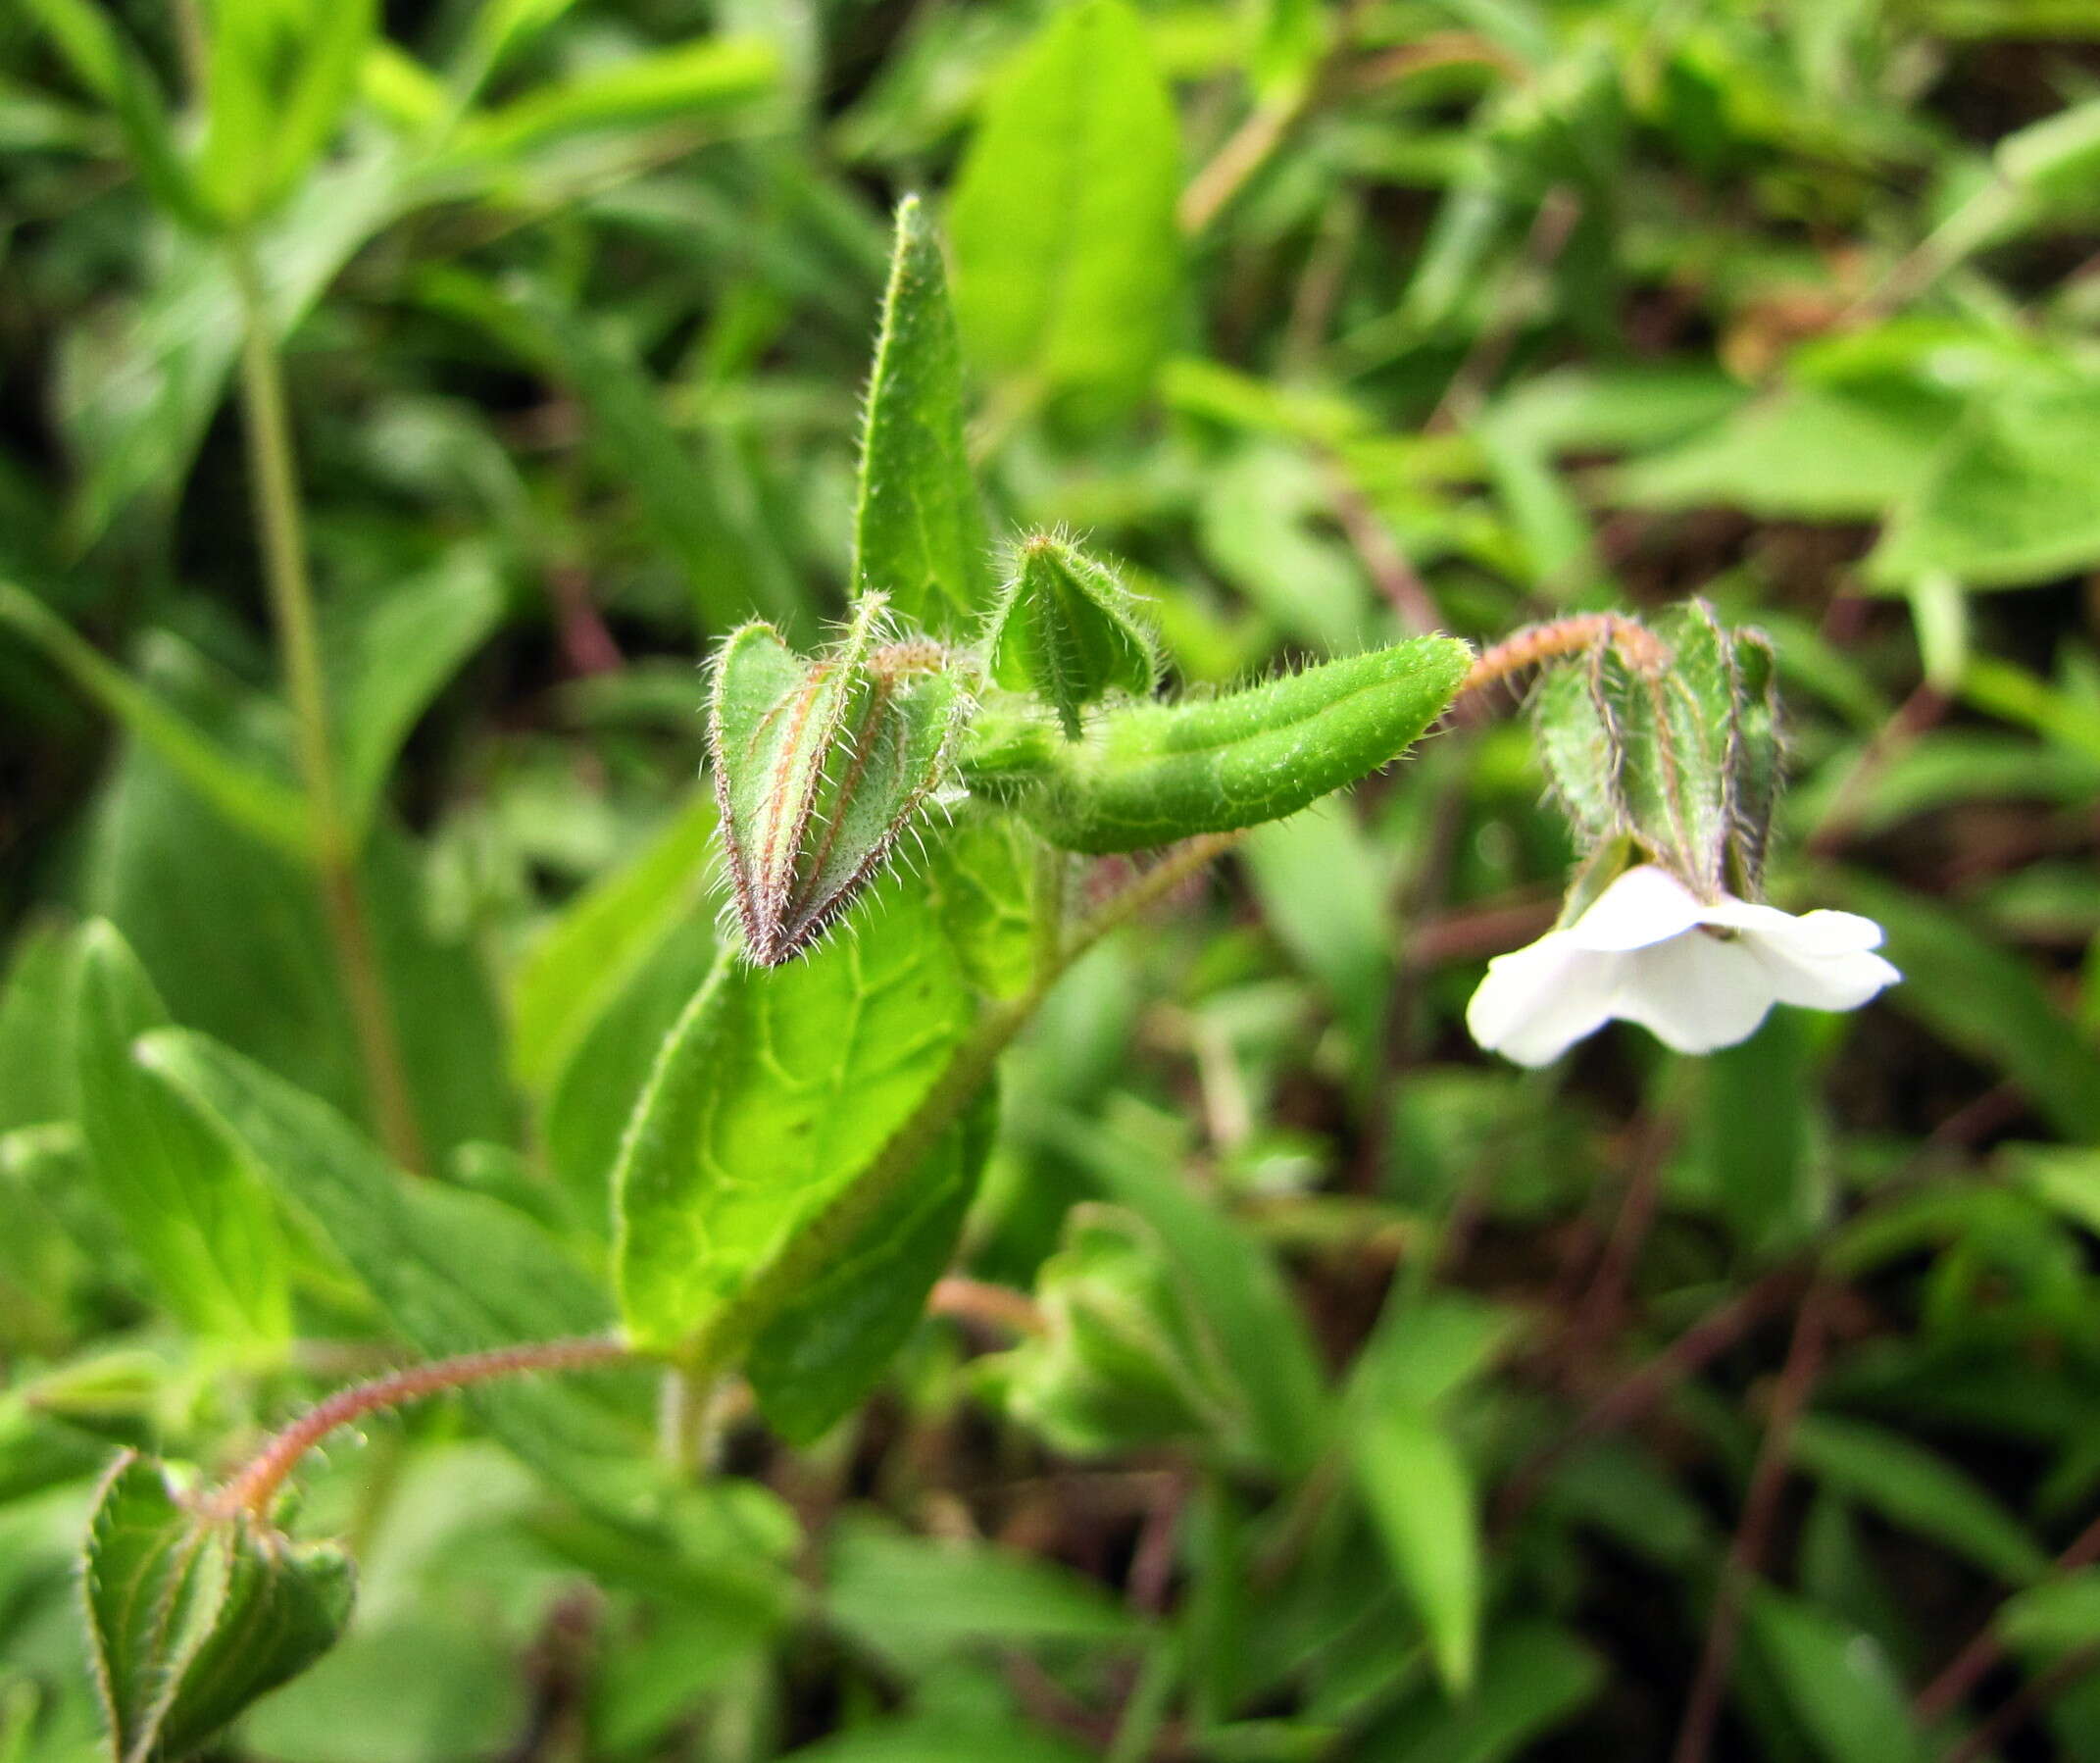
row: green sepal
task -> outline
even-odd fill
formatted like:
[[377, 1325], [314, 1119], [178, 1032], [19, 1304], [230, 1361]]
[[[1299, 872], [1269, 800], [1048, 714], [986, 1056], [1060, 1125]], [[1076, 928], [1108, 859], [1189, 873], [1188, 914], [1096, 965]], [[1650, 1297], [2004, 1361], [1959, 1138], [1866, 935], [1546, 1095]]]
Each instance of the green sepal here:
[[1736, 707], [1728, 767], [1729, 886], [1743, 898], [1761, 898], [1771, 825], [1784, 772], [1785, 754], [1775, 652], [1770, 638], [1761, 630], [1743, 630], [1732, 634], [1736, 674]]
[[1095, 854], [1143, 849], [1199, 833], [1231, 831], [1283, 817], [1390, 764], [1427, 729], [1456, 692], [1472, 661], [1467, 645], [1450, 637], [1428, 636], [1319, 666], [1218, 698], [1177, 705], [1145, 704], [1105, 710], [1077, 742], [1055, 742], [1041, 727], [1010, 715], [992, 716], [962, 758], [961, 769], [972, 789], [1014, 806], [1045, 838], [1064, 848]]
[[159, 1465], [128, 1451], [118, 1459], [102, 1486], [90, 1520], [81, 1585], [95, 1671], [115, 1763], [172, 1763], [202, 1745], [259, 1697], [307, 1669], [340, 1637], [354, 1598], [355, 1571], [344, 1552], [328, 1544], [296, 1544], [247, 1514], [221, 1514], [187, 1507], [175, 1497]]
[[1069, 739], [1080, 738], [1082, 710], [1113, 693], [1148, 697], [1157, 680], [1159, 664], [1153, 640], [1136, 613], [1136, 602], [1112, 570], [1054, 537], [1038, 534], [1024, 542], [1016, 575], [999, 606], [987, 642], [989, 675], [997, 684], [1036, 694], [1054, 709]]
[[925, 642], [877, 643], [882, 600], [863, 599], [841, 643], [815, 661], [798, 656], [770, 627], [753, 624], [731, 634], [715, 661], [708, 735], [733, 897], [749, 958], [763, 967], [787, 962], [820, 938], [886, 864], [898, 840], [941, 779], [951, 739], [967, 709], [967, 697], [942, 649]]

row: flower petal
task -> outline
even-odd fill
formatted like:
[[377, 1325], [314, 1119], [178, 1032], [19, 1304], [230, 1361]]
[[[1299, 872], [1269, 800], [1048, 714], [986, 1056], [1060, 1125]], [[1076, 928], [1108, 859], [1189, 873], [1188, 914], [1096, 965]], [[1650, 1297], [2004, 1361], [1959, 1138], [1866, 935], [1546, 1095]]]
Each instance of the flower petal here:
[[1738, 1043], [1755, 1032], [1775, 1000], [1773, 979], [1742, 936], [1726, 940], [1694, 931], [1656, 946], [1631, 952], [1622, 960], [1612, 1014], [1645, 1027], [1677, 1052], [1701, 1054]]
[[1548, 1064], [1575, 1041], [1598, 1030], [1609, 1018], [1617, 959], [1580, 948], [1563, 932], [1554, 932], [1526, 947], [1494, 959], [1467, 1008], [1468, 1028], [1479, 1045], [1528, 1067]]
[[1857, 1009], [1885, 987], [1902, 980], [1901, 973], [1882, 957], [1864, 949], [1812, 954], [1774, 938], [1747, 933], [1741, 940], [1765, 970], [1778, 1002], [1832, 1011]]
[[1828, 956], [1877, 948], [1883, 940], [1882, 929], [1869, 917], [1822, 908], [1797, 917], [1768, 905], [1751, 904], [1729, 897], [1704, 910], [1702, 923], [1746, 932], [1807, 956]]
[[1579, 947], [1599, 952], [1641, 949], [1669, 940], [1700, 923], [1707, 908], [1672, 874], [1656, 865], [1642, 865], [1620, 876], [1564, 933]]

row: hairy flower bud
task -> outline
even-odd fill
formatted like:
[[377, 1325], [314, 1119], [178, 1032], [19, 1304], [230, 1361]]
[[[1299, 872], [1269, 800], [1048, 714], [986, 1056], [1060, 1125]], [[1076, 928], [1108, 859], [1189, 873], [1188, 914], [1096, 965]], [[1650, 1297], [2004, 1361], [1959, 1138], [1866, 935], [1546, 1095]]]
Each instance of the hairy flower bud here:
[[788, 961], [815, 942], [886, 864], [900, 836], [939, 781], [968, 702], [941, 647], [927, 642], [877, 643], [881, 597], [863, 599], [842, 640], [815, 660], [799, 656], [769, 627], [753, 624], [731, 634], [714, 661], [709, 738], [734, 902], [749, 958], [766, 967]]
[[1053, 707], [1069, 739], [1080, 738], [1080, 711], [1116, 691], [1138, 697], [1149, 695], [1158, 678], [1158, 661], [1152, 639], [1137, 616], [1134, 600], [1111, 570], [1059, 539], [1038, 533], [1022, 545], [1019, 570], [998, 609], [987, 644], [990, 676], [998, 684], [1034, 693]]

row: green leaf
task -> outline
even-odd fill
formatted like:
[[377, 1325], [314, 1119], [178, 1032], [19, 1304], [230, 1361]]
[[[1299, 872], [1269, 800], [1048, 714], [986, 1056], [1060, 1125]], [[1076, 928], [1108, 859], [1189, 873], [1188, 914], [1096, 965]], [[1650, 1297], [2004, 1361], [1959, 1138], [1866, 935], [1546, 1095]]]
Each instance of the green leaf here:
[[14, 941], [4, 975], [0, 975], [0, 1133], [78, 1118], [76, 1069], [70, 1046], [75, 991], [76, 938], [57, 923], [33, 920]]
[[1850, 870], [1836, 876], [1840, 903], [1876, 920], [1887, 932], [1887, 954], [1905, 976], [1905, 983], [1888, 993], [1892, 1006], [1918, 1019], [1949, 1043], [2012, 1079], [2068, 1137], [2081, 1142], [2100, 1137], [2100, 1056], [2042, 989], [2029, 966], [1984, 938], [1957, 916], [1912, 892], [1899, 889]]
[[875, 646], [881, 601], [864, 600], [841, 643], [816, 662], [805, 662], [766, 626], [751, 626], [733, 634], [716, 659], [710, 699], [709, 741], [733, 892], [749, 958], [767, 967], [788, 962], [822, 937], [889, 862], [893, 849], [942, 777], [952, 736], [966, 711], [966, 699], [943, 651], [925, 642]]
[[1180, 157], [1175, 112], [1139, 18], [1123, 0], [1085, 0], [1057, 12], [989, 97], [958, 176], [947, 219], [955, 255], [957, 311], [966, 342], [988, 366], [1019, 380], [1031, 396], [1066, 394], [1083, 415], [1112, 414], [1142, 398], [1168, 346], [1178, 301], [1180, 246], [1175, 222]]
[[1011, 1410], [1062, 1453], [1097, 1456], [1187, 1440], [1227, 1461], [1248, 1456], [1250, 1415], [1189, 1273], [1169, 1254], [1156, 1230], [1126, 1209], [1088, 1202], [1068, 1213], [1062, 1243], [1037, 1274], [1036, 1290], [1045, 1328], [994, 1363]]
[[1545, 1622], [1517, 1622], [1488, 1637], [1472, 1696], [1456, 1705], [1441, 1695], [1420, 1697], [1407, 1710], [1374, 1730], [1362, 1754], [1396, 1763], [1501, 1763], [1529, 1753], [1531, 1742], [1596, 1696], [1606, 1678], [1597, 1656], [1563, 1629]]
[[209, 71], [204, 82], [211, 109], [196, 172], [216, 211], [235, 225], [247, 224], [275, 206], [302, 177], [331, 138], [353, 95], [378, 22], [376, 0], [332, 0], [325, 5], [280, 9], [244, 0], [220, 0], [208, 9]]
[[1139, 1624], [1090, 1582], [1066, 1568], [996, 1546], [913, 1537], [870, 1517], [840, 1523], [834, 1534], [825, 1582], [825, 1612], [838, 1627], [876, 1654], [919, 1670], [945, 1654], [988, 1645], [1064, 1644], [1094, 1647], [1127, 1643], [1143, 1634]]
[[1033, 910], [1039, 845], [1015, 817], [968, 801], [960, 807], [953, 823], [928, 850], [925, 881], [972, 986], [988, 997], [1007, 1001], [1023, 995], [1033, 981], [1041, 947]]
[[916, 1176], [786, 1300], [753, 1341], [745, 1370], [767, 1419], [792, 1444], [812, 1443], [868, 1394], [920, 1319], [927, 1294], [952, 1258], [994, 1137], [997, 1113], [996, 1092], [988, 1085], [927, 1151]]
[[1979, 394], [1930, 473], [1899, 509], [1867, 565], [1871, 582], [1898, 591], [1927, 573], [1945, 573], [1971, 588], [2016, 587], [2072, 574], [2100, 564], [2100, 384], [2074, 384], [2045, 390]]
[[396, 757], [419, 718], [465, 661], [494, 630], [505, 606], [494, 555], [479, 545], [455, 545], [430, 568], [396, 579], [369, 597], [337, 597], [324, 622], [324, 645], [344, 804], [360, 838], [373, 820]]
[[76, 1033], [81, 1120], [97, 1184], [168, 1304], [188, 1327], [206, 1335], [262, 1343], [281, 1342], [291, 1335], [286, 1258], [270, 1200], [231, 1146], [216, 1135], [131, 1055], [136, 1038], [170, 1020], [149, 979], [113, 926], [97, 924], [86, 932], [81, 959]]
[[1861, 1422], [1821, 1414], [1802, 1417], [1792, 1436], [1792, 1456], [1808, 1471], [1892, 1522], [1936, 1540], [2000, 1579], [2016, 1584], [2029, 1583], [2049, 1572], [2049, 1557], [2030, 1534], [1984, 1489], [1938, 1456], [1893, 1433]]
[[1752, 1254], [1764, 1259], [1803, 1248], [1829, 1224], [1832, 1192], [1825, 1158], [1818, 1155], [1812, 1101], [1817, 1092], [1807, 1034], [1798, 1015], [1777, 1012], [1748, 1041], [1702, 1058], [1697, 1070], [1698, 1099], [1688, 1150], [1740, 1242]]
[[225, 749], [157, 693], [109, 662], [49, 609], [14, 583], [0, 579], [0, 622], [32, 643], [101, 708], [147, 743], [202, 799], [228, 822], [287, 854], [304, 859], [308, 853], [308, 815], [297, 788]]
[[1620, 789], [1621, 752], [1615, 730], [1596, 685], [1596, 671], [1602, 664], [1601, 648], [1580, 661], [1547, 669], [1534, 693], [1534, 730], [1540, 757], [1555, 797], [1586, 845], [1598, 844], [1625, 830], [1627, 812]]
[[1773, 1669], [1784, 1698], [1805, 1729], [1818, 1752], [1831, 1763], [1913, 1763], [1925, 1755], [1899, 1680], [1877, 1642], [1825, 1610], [1762, 1586], [1754, 1590], [1748, 1606], [1749, 1632]]
[[691, 126], [733, 117], [775, 89], [780, 75], [775, 47], [760, 38], [703, 38], [641, 53], [567, 80], [538, 85], [496, 111], [473, 118], [460, 131], [447, 159], [510, 161], [580, 134], [604, 130], [628, 130], [672, 122]]
[[757, 1284], [825, 1223], [826, 1211], [866, 1173], [945, 1073], [971, 1022], [970, 1000], [959, 964], [922, 888], [892, 883], [871, 898], [850, 927], [802, 960], [772, 969], [722, 959], [669, 1038], [630, 1127], [617, 1179], [619, 1217], [616, 1253], [622, 1311], [637, 1343], [668, 1351], [741, 1344], [718, 1337], [763, 1327]]
[[1030, 741], [992, 726], [962, 761], [972, 789], [1012, 803], [1045, 837], [1068, 849], [1096, 853], [1136, 850], [1203, 832], [1227, 831], [1280, 818], [1389, 764], [1425, 730], [1455, 692], [1471, 662], [1470, 650], [1454, 638], [1430, 636], [1303, 670], [1259, 686], [1185, 705], [1143, 705], [1104, 711], [1081, 742]]
[[962, 369], [938, 237], [918, 197], [908, 195], [897, 210], [895, 245], [867, 402], [860, 457], [853, 578], [857, 593], [881, 592], [909, 620], [935, 630], [963, 631], [981, 616], [991, 596], [990, 540], [965, 439]]
[[1265, 918], [1297, 963], [1319, 982], [1347, 1024], [1362, 1057], [1370, 1057], [1380, 1043], [1394, 972], [1394, 932], [1387, 897], [1386, 861], [1345, 802], [1331, 797], [1290, 817], [1258, 827], [1242, 848], [1242, 858]]
[[[145, 1038], [139, 1056], [237, 1141], [289, 1204], [309, 1220], [418, 1355], [436, 1358], [517, 1343], [604, 1333], [611, 1321], [609, 1298], [601, 1284], [540, 1227], [494, 1200], [400, 1173], [335, 1111], [200, 1034], [164, 1030]], [[639, 1425], [614, 1397], [621, 1386], [603, 1375], [595, 1379], [517, 1380], [477, 1387], [468, 1396], [511, 1450], [585, 1499], [620, 1505], [647, 1476]]]
[[82, 1582], [97, 1681], [117, 1763], [173, 1763], [207, 1741], [252, 1702], [312, 1665], [342, 1634], [354, 1594], [354, 1574], [347, 1556], [329, 1545], [297, 1545], [244, 1518], [209, 1518], [175, 1501], [159, 1465], [125, 1452], [103, 1484], [90, 1523]]
[[1356, 1477], [1402, 1585], [1425, 1628], [1439, 1676], [1453, 1696], [1466, 1693], [1475, 1676], [1482, 1596], [1476, 1491], [1471, 1475], [1444, 1428], [1425, 1412], [1396, 1407], [1360, 1412], [1348, 1433]]
[[1114, 572], [1054, 537], [1038, 533], [1022, 544], [1020, 569], [999, 607], [986, 643], [989, 674], [999, 684], [1037, 695], [1054, 709], [1069, 739], [1080, 738], [1082, 710], [1114, 693], [1142, 698], [1151, 695], [1160, 668], [1154, 642], [1137, 615], [1135, 602]]
[[533, 1094], [548, 1094], [588, 1032], [678, 925], [702, 908], [719, 814], [711, 794], [696, 790], [685, 805], [632, 860], [594, 882], [537, 936], [519, 964], [510, 996], [512, 1065], [521, 1083]]

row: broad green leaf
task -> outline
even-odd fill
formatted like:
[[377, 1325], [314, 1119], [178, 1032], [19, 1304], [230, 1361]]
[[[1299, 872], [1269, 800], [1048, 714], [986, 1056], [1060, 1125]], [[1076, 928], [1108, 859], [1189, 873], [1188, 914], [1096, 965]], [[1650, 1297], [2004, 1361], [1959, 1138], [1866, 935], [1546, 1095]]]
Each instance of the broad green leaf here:
[[1900, 589], [1927, 573], [1945, 573], [1971, 588], [2016, 587], [2068, 575], [2100, 563], [2100, 385], [2075, 384], [2039, 391], [1979, 395], [1928, 476], [1902, 505], [1868, 564], [1869, 579], [1886, 589]]
[[1022, 996], [1033, 980], [1042, 949], [1033, 912], [1040, 848], [1014, 816], [967, 802], [928, 851], [924, 879], [972, 986], [990, 997], [1005, 1000]]
[[[611, 1321], [609, 1296], [597, 1280], [538, 1226], [491, 1199], [399, 1173], [336, 1112], [200, 1034], [164, 1030], [143, 1041], [140, 1057], [238, 1142], [284, 1199], [313, 1225], [410, 1345], [425, 1357], [443, 1357], [516, 1343], [604, 1333]], [[578, 1494], [601, 1502], [627, 1499], [647, 1474], [640, 1439], [610, 1377], [513, 1381], [480, 1386], [469, 1396], [510, 1449]]]
[[210, 102], [208, 125], [197, 163], [197, 176], [217, 213], [235, 226], [249, 224], [286, 195], [325, 147], [352, 97], [378, 21], [375, 0], [334, 0], [320, 6], [281, 9], [250, 0], [216, 0], [201, 20], [208, 42], [210, 65], [204, 83]]
[[681, 921], [705, 910], [708, 867], [719, 815], [710, 793], [696, 790], [686, 804], [635, 857], [583, 891], [531, 944], [519, 965], [510, 995], [512, 1065], [522, 1085], [534, 1094], [548, 1094], [584, 1036]]
[[1482, 1592], [1476, 1491], [1472, 1477], [1443, 1425], [1423, 1411], [1366, 1404], [1349, 1430], [1350, 1445], [1357, 1482], [1390, 1554], [1401, 1585], [1425, 1627], [1439, 1675], [1453, 1696], [1464, 1695], [1473, 1682], [1476, 1662]]
[[308, 817], [303, 799], [293, 785], [225, 750], [156, 692], [105, 659], [49, 609], [14, 583], [0, 579], [0, 622], [31, 642], [83, 692], [144, 741], [208, 804], [228, 822], [285, 853], [303, 859], [308, 851]]
[[345, 1554], [327, 1545], [297, 1545], [244, 1518], [212, 1519], [175, 1501], [158, 1465], [127, 1452], [120, 1458], [102, 1486], [90, 1524], [81, 1583], [98, 1684], [116, 1763], [175, 1763], [214, 1736], [255, 1699], [303, 1671], [333, 1644], [346, 1623], [354, 1592], [354, 1573]]
[[1877, 518], [1915, 491], [1926, 479], [1960, 406], [1954, 396], [1906, 381], [1833, 385], [1797, 384], [1741, 409], [1714, 429], [1626, 465], [1617, 476], [1620, 494], [1643, 506], [1730, 505], [1762, 518], [1834, 521]]
[[1821, 1414], [1802, 1417], [1791, 1438], [1794, 1461], [1864, 1506], [1961, 1554], [1994, 1576], [2016, 1585], [2035, 1581], [2048, 1572], [2049, 1557], [2029, 1533], [1987, 1492], [1947, 1461], [1897, 1434], [1861, 1422]]
[[360, 835], [373, 820], [399, 750], [423, 713], [466, 659], [489, 637], [501, 616], [505, 600], [494, 557], [480, 546], [461, 544], [425, 570], [399, 579], [367, 597], [338, 596], [324, 621], [324, 649], [345, 807]]
[[1158, 679], [1159, 661], [1154, 644], [1137, 612], [1135, 601], [1111, 570], [1055, 537], [1039, 533], [1023, 542], [1019, 569], [1000, 605], [985, 643], [990, 676], [1000, 684], [1035, 695], [1053, 708], [1069, 739], [1080, 737], [1082, 711], [1112, 694], [1148, 698]]
[[2027, 965], [1994, 944], [1945, 908], [1852, 870], [1838, 876], [1838, 902], [1876, 920], [1887, 932], [1887, 954], [1905, 976], [1905, 983], [1888, 992], [1889, 1004], [1917, 1018], [1952, 1045], [2012, 1078], [2063, 1133], [2082, 1142], [2100, 1136], [2100, 1056], [2045, 993]]
[[897, 210], [895, 246], [867, 401], [860, 459], [853, 579], [858, 593], [883, 592], [906, 619], [932, 629], [965, 631], [980, 618], [991, 597], [989, 536], [965, 439], [962, 369], [938, 237], [918, 197], [909, 195]]
[[745, 1369], [768, 1421], [791, 1442], [805, 1445], [816, 1440], [871, 1390], [921, 1317], [929, 1289], [951, 1261], [997, 1126], [995, 1092], [989, 1085], [925, 1154], [919, 1173], [883, 1208], [792, 1294], [754, 1339]]
[[1112, 414], [1142, 398], [1167, 348], [1177, 313], [1180, 246], [1175, 217], [1180, 171], [1175, 116], [1139, 19], [1123, 0], [1082, 0], [1057, 12], [990, 95], [960, 172], [947, 215], [956, 267], [956, 304], [965, 340], [980, 359], [1035, 398], [1065, 394], [1082, 415]]
[[[81, 905], [114, 922], [147, 970], [175, 1021], [202, 1030], [354, 1114], [367, 1107], [364, 1076], [312, 871], [220, 822], [154, 752], [133, 741], [102, 791], [84, 866]], [[370, 923], [425, 1146], [438, 1159], [463, 1140], [504, 1140], [511, 1135], [512, 1101], [502, 1073], [500, 1025], [478, 954], [456, 932], [441, 936], [428, 926], [424, 866], [402, 835], [382, 819], [368, 837], [360, 864]], [[262, 707], [215, 688], [180, 650], [165, 643], [143, 671], [151, 683], [223, 745], [270, 755], [278, 730]]]
[[1360, 647], [1381, 625], [1372, 586], [1360, 563], [1332, 532], [1333, 488], [1303, 450], [1260, 439], [1207, 468], [1196, 529], [1205, 553], [1228, 582], [1246, 596], [1275, 630], [1319, 654], [1343, 654]]
[[1118, 708], [1101, 713], [1081, 742], [1027, 739], [1028, 731], [979, 719], [986, 734], [965, 752], [964, 773], [973, 790], [1013, 803], [1043, 835], [1067, 849], [1095, 853], [1136, 850], [1199, 833], [1239, 829], [1283, 817], [1387, 765], [1425, 731], [1454, 694], [1472, 660], [1466, 644], [1447, 637], [1425, 637], [1346, 659], [1317, 665], [1258, 686], [1201, 701]]
[[1766, 1587], [1755, 1587], [1747, 1607], [1749, 1635], [1771, 1665], [1784, 1698], [1820, 1754], [1831, 1763], [1908, 1763], [1925, 1756], [1900, 1680], [1876, 1642], [1827, 1611]]
[[1141, 1637], [1142, 1627], [1090, 1582], [1061, 1566], [991, 1545], [915, 1537], [894, 1530], [886, 1521], [850, 1517], [833, 1532], [825, 1595], [826, 1614], [839, 1628], [877, 1655], [911, 1670], [920, 1670], [944, 1654], [990, 1645], [1063, 1644], [1095, 1648], [1127, 1643]]
[[737, 1335], [770, 1320], [753, 1312], [754, 1288], [811, 1233], [876, 1159], [947, 1070], [971, 1021], [970, 998], [959, 965], [923, 889], [893, 882], [869, 899], [835, 936], [803, 959], [773, 969], [723, 958], [667, 1041], [628, 1132], [617, 1180], [619, 1218], [616, 1253], [622, 1311], [637, 1343], [667, 1351], [741, 1345]]
[[270, 1200], [236, 1152], [132, 1058], [137, 1037], [170, 1021], [150, 980], [114, 928], [100, 923], [86, 932], [81, 958], [75, 1033], [82, 1125], [97, 1184], [166, 1301], [189, 1328], [209, 1336], [267, 1343], [282, 1342], [291, 1334], [286, 1256]]
[[2100, 1569], [2088, 1567], [2014, 1592], [2000, 1608], [1992, 1624], [2007, 1644], [2018, 1649], [2056, 1652], [2087, 1647], [2100, 1633]]
[[767, 967], [788, 962], [818, 941], [890, 862], [894, 848], [944, 776], [952, 737], [968, 710], [965, 694], [944, 651], [925, 642], [875, 645], [881, 601], [863, 600], [842, 641], [814, 661], [797, 656], [768, 626], [749, 626], [733, 634], [714, 662], [707, 733], [733, 893], [747, 958]]

